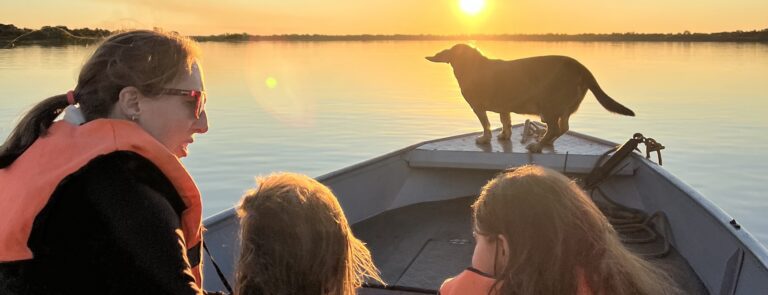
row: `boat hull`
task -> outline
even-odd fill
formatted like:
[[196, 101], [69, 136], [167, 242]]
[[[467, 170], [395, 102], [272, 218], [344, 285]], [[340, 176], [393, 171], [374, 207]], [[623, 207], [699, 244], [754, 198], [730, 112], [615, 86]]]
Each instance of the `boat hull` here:
[[[561, 137], [553, 148], [538, 154], [528, 154], [522, 142], [523, 125], [515, 125], [511, 142], [494, 142], [488, 146], [474, 144], [474, 133], [421, 143], [318, 177], [319, 181], [330, 187], [337, 196], [356, 235], [368, 243], [375, 261], [388, 285], [416, 292], [435, 290], [445, 278], [456, 274], [468, 265], [473, 249], [469, 205], [484, 184], [502, 169], [531, 163], [553, 168], [573, 177], [582, 177], [616, 144], [574, 132], [569, 132]], [[673, 265], [674, 275], [683, 289], [692, 294], [758, 294], [768, 289], [768, 251], [744, 229], [731, 224], [732, 218], [693, 189], [659, 166], [637, 154], [633, 154], [622, 162], [610, 178], [599, 187], [622, 205], [650, 212], [663, 212], [669, 222], [669, 227], [656, 226], [659, 233], [671, 246], [671, 253], [663, 263]], [[230, 209], [205, 220], [207, 244], [229, 279], [233, 278], [234, 263], [238, 253], [238, 224], [234, 210]], [[205, 267], [205, 289], [222, 290], [222, 285], [208, 262]], [[397, 292], [392, 290], [372, 290], [362, 292]], [[660, 246], [650, 245], [652, 251]], [[649, 251], [640, 247], [636, 251]]]

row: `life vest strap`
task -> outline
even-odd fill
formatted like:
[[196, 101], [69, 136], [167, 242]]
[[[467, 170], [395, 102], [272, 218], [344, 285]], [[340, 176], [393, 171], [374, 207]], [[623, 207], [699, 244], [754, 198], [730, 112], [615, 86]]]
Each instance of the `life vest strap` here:
[[187, 252], [187, 257], [191, 267], [193, 267], [198, 266], [201, 262], [201, 251], [200, 247], [202, 242], [198, 242], [194, 247], [188, 249]]
[[214, 266], [215, 269], [222, 283], [230, 294], [235, 294], [231, 286], [223, 273], [211, 254], [207, 246], [204, 242], [201, 242], [205, 250]]

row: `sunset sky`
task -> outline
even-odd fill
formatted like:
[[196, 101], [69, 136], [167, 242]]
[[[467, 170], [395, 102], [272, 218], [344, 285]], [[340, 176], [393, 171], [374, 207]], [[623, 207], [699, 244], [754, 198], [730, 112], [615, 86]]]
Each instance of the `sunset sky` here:
[[160, 27], [189, 35], [201, 35], [244, 32], [262, 35], [295, 33], [302, 34], [452, 34], [479, 33], [493, 34], [508, 33], [574, 33], [649, 32], [670, 33], [688, 30], [694, 32], [711, 32], [760, 29], [768, 28], [768, 1], [762, 0], [723, 1], [719, 0], [647, 0], [643, 1], [589, 0], [570, 1], [564, 0], [487, 0], [482, 10], [473, 16], [460, 8], [459, 0], [277, 0], [273, 1], [233, 0], [204, 1], [200, 0], [107, 0], [103, 1], [87, 0], [57, 1], [32, 0], [28, 1], [4, 1], [0, 6], [0, 23], [13, 24], [21, 27], [38, 28], [44, 25], [65, 25], [71, 28], [98, 27], [107, 29]]

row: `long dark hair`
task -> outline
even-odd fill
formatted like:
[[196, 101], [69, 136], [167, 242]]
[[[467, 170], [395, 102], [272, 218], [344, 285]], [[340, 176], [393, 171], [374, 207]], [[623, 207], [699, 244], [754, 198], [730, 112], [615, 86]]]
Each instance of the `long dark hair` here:
[[499, 175], [483, 187], [480, 197], [473, 205], [475, 225], [482, 234], [478, 238], [496, 238], [499, 234], [505, 236], [509, 244], [509, 252], [504, 269], [495, 274], [498, 280], [497, 285], [500, 294], [576, 294], [582, 278], [596, 294], [675, 294], [679, 292], [669, 275], [627, 250], [621, 243], [617, 234], [606, 218], [591, 200], [576, 184], [560, 173], [543, 167], [529, 165]]
[[245, 194], [237, 208], [241, 226], [241, 252], [236, 268], [235, 293], [240, 295], [259, 294], [306, 294], [353, 295], [366, 277], [383, 283], [365, 245], [354, 236], [337, 199], [327, 187], [303, 174], [279, 173], [259, 180], [259, 187]]
[[[117, 33], [105, 39], [81, 69], [74, 92], [76, 99], [87, 121], [108, 117], [122, 89], [128, 86], [134, 86], [146, 96], [154, 96], [159, 95], [163, 87], [174, 80], [183, 71], [190, 72], [192, 64], [199, 54], [197, 46], [193, 41], [174, 33], [167, 33], [159, 31], [137, 30]], [[62, 94], [47, 98], [31, 108], [21, 119], [0, 148], [0, 169], [8, 167], [40, 136], [44, 136], [53, 122], [68, 105], [67, 96]]]

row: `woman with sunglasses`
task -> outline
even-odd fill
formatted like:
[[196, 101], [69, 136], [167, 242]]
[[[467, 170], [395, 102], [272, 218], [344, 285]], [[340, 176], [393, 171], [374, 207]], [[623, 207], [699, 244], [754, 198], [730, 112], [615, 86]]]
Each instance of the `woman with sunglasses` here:
[[[81, 69], [75, 89], [43, 100], [26, 113], [0, 148], [0, 294], [202, 294], [201, 259], [202, 230], [200, 192], [178, 158], [186, 156], [194, 135], [208, 131], [202, 70], [198, 62], [199, 52], [195, 42], [177, 35], [153, 31], [127, 31], [107, 37]], [[65, 108], [64, 120], [55, 121]]]
[[676, 294], [678, 290], [668, 275], [626, 249], [606, 218], [591, 200], [576, 184], [560, 173], [543, 167], [528, 165], [500, 174], [483, 187], [477, 201], [472, 205], [476, 244], [472, 260], [472, 266], [456, 277], [445, 282], [439, 292], [444, 295], [463, 294], [575, 294], [579, 295], [602, 294]]

